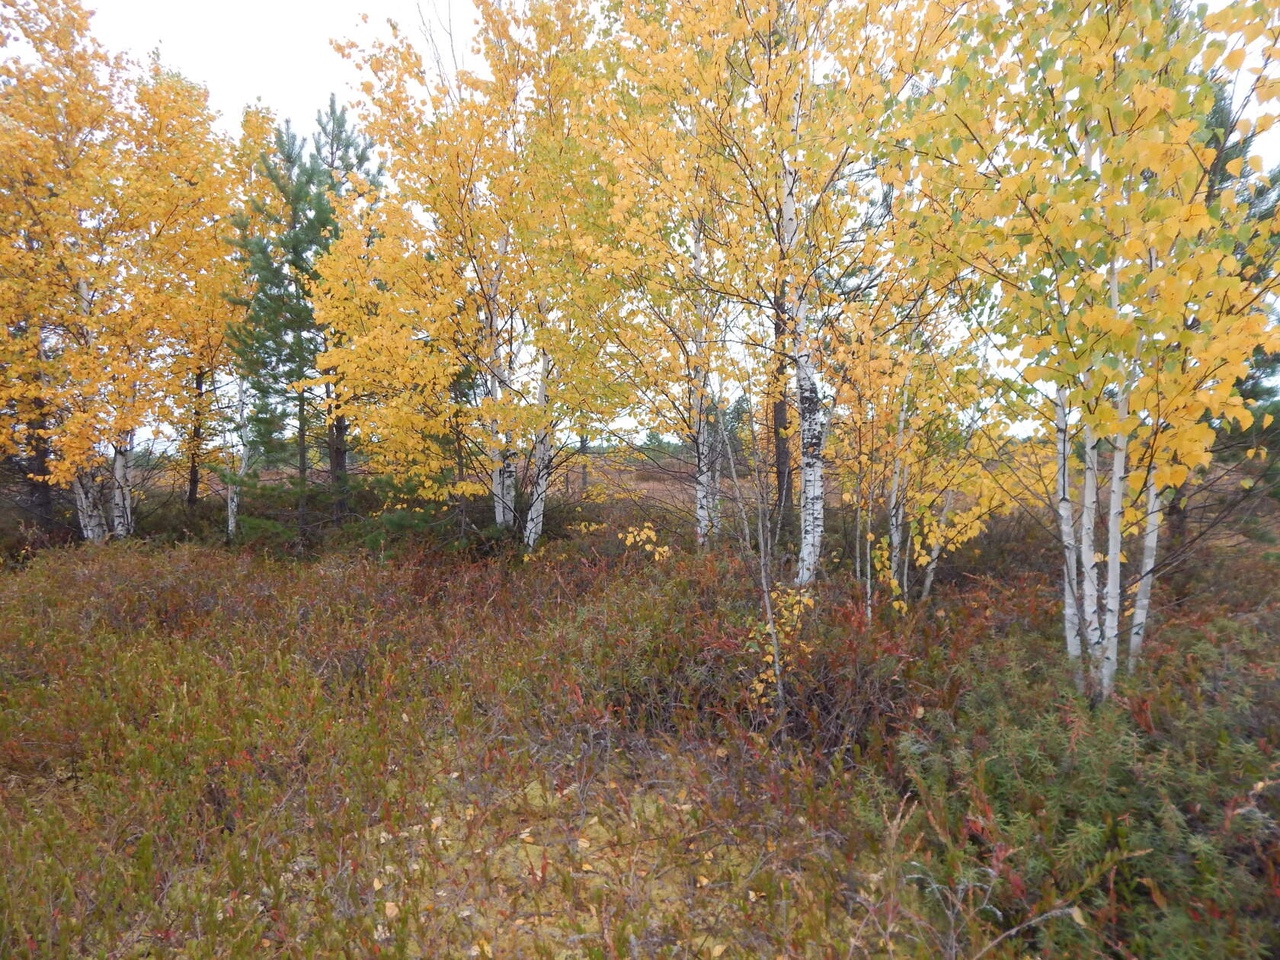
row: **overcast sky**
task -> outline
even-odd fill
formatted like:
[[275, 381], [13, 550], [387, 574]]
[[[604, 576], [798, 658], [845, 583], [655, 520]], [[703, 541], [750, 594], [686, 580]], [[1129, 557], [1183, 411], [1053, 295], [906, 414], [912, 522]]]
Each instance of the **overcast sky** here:
[[[391, 18], [414, 37], [420, 36], [423, 17], [440, 35], [452, 23], [460, 52], [468, 50], [476, 14], [469, 0], [309, 0], [216, 0], [207, 4], [179, 0], [86, 0], [86, 6], [97, 11], [92, 22], [94, 35], [111, 52], [126, 52], [142, 63], [157, 49], [165, 65], [208, 87], [213, 108], [220, 112], [226, 129], [236, 130], [243, 107], [259, 99], [281, 119], [290, 118], [301, 133], [313, 130], [315, 114], [326, 104], [331, 91], [342, 101], [353, 99], [357, 74], [330, 46], [330, 39], [350, 38], [366, 44], [375, 37], [387, 37], [386, 21]], [[360, 14], [369, 16], [368, 25], [361, 25]]]
[[[92, 23], [95, 36], [112, 52], [128, 52], [141, 63], [157, 49], [165, 65], [206, 86], [228, 132], [236, 133], [243, 107], [259, 99], [283, 121], [287, 117], [302, 134], [313, 131], [316, 112], [324, 107], [332, 91], [343, 103], [354, 99], [358, 73], [330, 47], [332, 38], [353, 38], [363, 45], [388, 33], [386, 21], [393, 18], [411, 37], [421, 37], [423, 21], [445, 42], [451, 28], [459, 57], [468, 55], [477, 15], [469, 0], [213, 0], [204, 4], [179, 0], [85, 0], [86, 6], [97, 11]], [[1270, 165], [1280, 161], [1280, 125], [1255, 145]], [[361, 24], [361, 14], [368, 14], [368, 24]]]

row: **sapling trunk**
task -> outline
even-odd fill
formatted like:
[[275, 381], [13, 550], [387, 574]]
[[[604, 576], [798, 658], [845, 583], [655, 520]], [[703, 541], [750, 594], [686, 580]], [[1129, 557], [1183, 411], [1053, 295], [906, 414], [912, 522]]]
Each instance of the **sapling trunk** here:
[[1153, 482], [1148, 477], [1146, 493], [1146, 510], [1141, 567], [1130, 630], [1127, 666], [1130, 673], [1135, 672], [1145, 635], [1149, 612], [1151, 592], [1154, 577], [1162, 512], [1159, 495]]
[[1098, 499], [1098, 441], [1090, 424], [1086, 422], [1084, 426], [1084, 446], [1083, 489], [1080, 513], [1080, 532], [1079, 537], [1085, 637], [1090, 663], [1096, 665], [1096, 660], [1102, 653], [1103, 637], [1099, 606], [1099, 591], [1097, 561], [1098, 554], [1095, 545]]
[[300, 541], [305, 539], [307, 531], [306, 524], [306, 507], [308, 463], [307, 456], [307, 405], [305, 393], [299, 389], [297, 405], [297, 430], [296, 447], [297, 469], [297, 497], [296, 512], [298, 535]]
[[954, 489], [949, 489], [944, 493], [943, 508], [938, 522], [939, 534], [937, 542], [931, 547], [920, 598], [921, 602], [927, 601], [930, 596], [937, 566], [946, 542], [942, 534], [948, 521], [954, 498]]
[[250, 444], [251, 440], [247, 414], [247, 401], [245, 383], [242, 378], [237, 378], [237, 415], [236, 422], [240, 453], [236, 476], [229, 480], [227, 494], [227, 542], [229, 546], [234, 540], [238, 530], [238, 520], [241, 489], [249, 468]]
[[[709, 544], [718, 522], [719, 504], [719, 452], [711, 419], [713, 407], [711, 403], [711, 375], [707, 365], [705, 336], [712, 320], [706, 295], [699, 295], [697, 304], [698, 328], [691, 346], [691, 412], [693, 420], [692, 439], [695, 470], [695, 536], [698, 547], [704, 550]], [[693, 228], [693, 273], [701, 283], [704, 270], [704, 226], [700, 217]]]

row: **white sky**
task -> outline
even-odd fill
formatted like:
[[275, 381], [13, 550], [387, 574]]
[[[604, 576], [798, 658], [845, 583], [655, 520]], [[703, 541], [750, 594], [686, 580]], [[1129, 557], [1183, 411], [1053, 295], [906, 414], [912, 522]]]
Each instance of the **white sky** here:
[[[420, 38], [423, 18], [441, 38], [451, 25], [460, 57], [468, 52], [476, 15], [469, 0], [308, 0], [215, 0], [211, 4], [178, 0], [85, 0], [85, 6], [96, 11], [91, 31], [109, 52], [126, 53], [142, 63], [157, 49], [164, 65], [209, 88], [211, 102], [229, 132], [237, 129], [243, 107], [259, 99], [282, 121], [289, 118], [298, 132], [308, 134], [315, 128], [315, 114], [327, 104], [330, 92], [337, 94], [340, 103], [354, 99], [359, 74], [332, 49], [330, 39], [354, 39], [362, 46], [389, 33], [385, 21], [393, 18], [410, 37]], [[368, 25], [361, 24], [360, 14], [368, 14]]]

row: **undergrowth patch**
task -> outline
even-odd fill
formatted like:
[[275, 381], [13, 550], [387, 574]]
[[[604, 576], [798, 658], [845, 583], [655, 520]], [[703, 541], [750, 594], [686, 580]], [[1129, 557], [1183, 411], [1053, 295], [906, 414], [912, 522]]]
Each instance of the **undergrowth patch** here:
[[785, 711], [751, 693], [761, 667], [760, 598], [748, 565], [733, 557], [600, 551], [566, 540], [533, 558], [335, 554], [300, 563], [193, 546], [50, 550], [0, 578], [0, 954], [18, 957], [94, 956], [999, 957], [1271, 957], [1280, 949], [1280, 796], [1273, 598], [1261, 585], [1248, 606], [1168, 607], [1139, 672], [1098, 708], [1074, 695], [1055, 633], [1055, 592], [1038, 577], [955, 581], [927, 608], [869, 616], [854, 586], [835, 577], [815, 594], [787, 666]]

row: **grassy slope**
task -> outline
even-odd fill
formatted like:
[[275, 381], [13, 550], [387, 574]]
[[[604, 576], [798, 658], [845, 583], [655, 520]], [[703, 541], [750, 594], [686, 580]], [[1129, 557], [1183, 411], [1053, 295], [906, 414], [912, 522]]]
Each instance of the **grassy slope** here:
[[1048, 584], [975, 582], [908, 618], [863, 623], [856, 598], [838, 576], [825, 585], [803, 631], [786, 731], [748, 692], [763, 663], [750, 646], [759, 610], [748, 569], [733, 560], [677, 556], [663, 563], [580, 544], [557, 547], [530, 564], [427, 557], [381, 564], [357, 555], [290, 564], [195, 547], [49, 551], [0, 581], [0, 954], [7, 956], [688, 956], [1276, 956], [1280, 849], [1275, 744], [1280, 737], [1275, 566], [1235, 557], [1213, 576], [1235, 588], [1199, 598], [1196, 617], [1167, 611], [1142, 677], [1098, 710], [1066, 692]]

